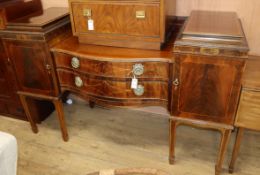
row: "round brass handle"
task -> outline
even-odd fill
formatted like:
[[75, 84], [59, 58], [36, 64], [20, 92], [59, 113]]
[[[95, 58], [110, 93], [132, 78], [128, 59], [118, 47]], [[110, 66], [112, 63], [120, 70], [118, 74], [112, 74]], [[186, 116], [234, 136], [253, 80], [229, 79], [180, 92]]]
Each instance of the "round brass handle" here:
[[79, 68], [80, 66], [80, 62], [78, 58], [77, 57], [73, 57], [71, 61], [71, 66], [74, 68]]
[[134, 89], [134, 94], [137, 96], [142, 96], [144, 93], [144, 86], [142, 85], [138, 85], [136, 89]]
[[78, 76], [76, 76], [75, 79], [75, 85], [78, 87], [82, 87], [83, 85], [83, 80]]
[[133, 74], [137, 76], [139, 76], [143, 74], [144, 72], [144, 66], [143, 65], [139, 63], [140, 64], [137, 64], [133, 65]]

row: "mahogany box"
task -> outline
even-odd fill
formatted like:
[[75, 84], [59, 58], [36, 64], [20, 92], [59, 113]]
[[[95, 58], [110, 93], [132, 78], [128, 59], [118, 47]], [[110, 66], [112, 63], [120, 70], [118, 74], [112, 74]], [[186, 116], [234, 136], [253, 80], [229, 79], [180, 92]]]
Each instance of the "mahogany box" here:
[[151, 49], [160, 50], [161, 44], [165, 42], [166, 26], [166, 22], [167, 10], [165, 5], [167, 0], [130, 0], [128, 1], [122, 0], [69, 0], [72, 27], [74, 36], [78, 36], [80, 43], [122, 47], [134, 48]]

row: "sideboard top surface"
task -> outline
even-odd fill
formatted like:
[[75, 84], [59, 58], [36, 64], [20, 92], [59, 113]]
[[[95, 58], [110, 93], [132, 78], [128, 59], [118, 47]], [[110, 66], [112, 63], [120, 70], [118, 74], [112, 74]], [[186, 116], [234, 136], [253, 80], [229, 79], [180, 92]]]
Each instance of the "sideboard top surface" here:
[[79, 43], [77, 38], [75, 37], [70, 37], [70, 38], [52, 48], [51, 50], [55, 52], [61, 52], [67, 54], [93, 59], [93, 60], [118, 62], [125, 61], [135, 61], [137, 60], [141, 62], [142, 61], [153, 61], [172, 62], [172, 55], [173, 41], [170, 41], [161, 51], [153, 50], [134, 49], [124, 48], [114, 47], [104, 46], [85, 44], [81, 44]]
[[64, 17], [68, 15], [68, 8], [56, 7], [51, 7], [53, 8], [49, 8], [43, 11], [36, 12], [26, 16], [13, 20], [8, 23], [7, 27], [10, 27], [14, 28], [14, 26], [18, 26], [16, 27], [23, 26], [42, 27], [48, 24]]
[[212, 36], [229, 37], [243, 37], [243, 32], [239, 22], [237, 14], [234, 12], [218, 12], [198, 11], [193, 11], [185, 29], [183, 33], [186, 34], [195, 35], [199, 35], [203, 36], [208, 35]]
[[177, 46], [191, 46], [205, 48], [215, 48], [227, 50], [233, 50], [245, 53], [246, 55], [249, 49], [246, 38], [243, 31], [242, 25], [236, 13], [232, 12], [198, 11], [193, 11], [188, 19], [185, 24], [175, 44]]

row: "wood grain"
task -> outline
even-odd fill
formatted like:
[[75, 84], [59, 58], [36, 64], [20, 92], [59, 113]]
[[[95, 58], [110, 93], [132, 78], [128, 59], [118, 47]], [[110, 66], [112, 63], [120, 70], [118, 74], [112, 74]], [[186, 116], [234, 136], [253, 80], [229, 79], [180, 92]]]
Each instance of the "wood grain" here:
[[252, 129], [260, 131], [260, 93], [258, 92], [243, 90], [240, 98], [240, 102], [238, 111], [236, 119], [235, 125], [239, 127], [243, 127], [245, 128]]

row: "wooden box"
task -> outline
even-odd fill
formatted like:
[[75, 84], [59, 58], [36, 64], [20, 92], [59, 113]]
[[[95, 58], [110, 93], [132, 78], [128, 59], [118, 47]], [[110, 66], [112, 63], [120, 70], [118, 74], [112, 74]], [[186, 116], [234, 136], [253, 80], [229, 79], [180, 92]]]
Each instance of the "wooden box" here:
[[4, 29], [9, 21], [13, 20], [19, 17], [25, 16], [37, 11], [42, 11], [42, 5], [41, 0], [32, 0], [28, 1], [20, 0], [0, 0], [0, 29]]
[[176, 64], [174, 78], [172, 83], [173, 93], [172, 115], [180, 117], [224, 124], [233, 125], [239, 97], [240, 93], [242, 78], [248, 51], [248, 47], [241, 24], [236, 14], [231, 12], [220, 12], [194, 11], [186, 23], [175, 44], [174, 49], [174, 56]]
[[69, 4], [70, 8], [72, 25], [74, 35], [79, 37], [79, 43], [82, 43], [121, 47], [135, 48], [152, 49], [160, 50], [161, 44], [165, 42], [166, 24], [166, 13], [165, 4], [167, 0], [131, 0], [127, 1], [117, 0], [69, 0]]

